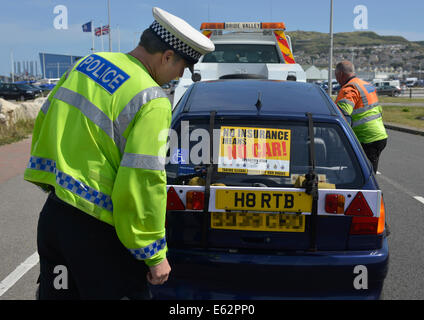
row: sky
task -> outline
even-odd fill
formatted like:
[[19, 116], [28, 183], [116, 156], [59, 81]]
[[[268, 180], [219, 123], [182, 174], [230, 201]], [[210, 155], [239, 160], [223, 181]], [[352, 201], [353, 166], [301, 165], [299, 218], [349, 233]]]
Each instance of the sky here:
[[[185, 20], [198, 30], [202, 22], [242, 22], [284, 22], [288, 31], [298, 30], [323, 32], [328, 33], [330, 21], [330, 0], [182, 0], [110, 0], [110, 10], [112, 34], [112, 51], [118, 51], [118, 30], [119, 28], [120, 52], [130, 52], [137, 42], [141, 32], [153, 22], [152, 8], [157, 6]], [[107, 0], [0, 0], [0, 75], [9, 75], [11, 71], [11, 57], [16, 61], [37, 61], [40, 67], [39, 52], [78, 55], [83, 56], [90, 53], [92, 42], [91, 34], [82, 32], [82, 25], [92, 19], [95, 27], [107, 24], [108, 19]], [[354, 10], [359, 4], [366, 7], [368, 18], [368, 31], [373, 31], [381, 35], [398, 35], [412, 41], [424, 41], [423, 15], [424, 11], [424, 0], [334, 0], [333, 33], [355, 31], [354, 22], [363, 11], [355, 14]], [[60, 15], [64, 16], [64, 10], [54, 12], [58, 6], [66, 7], [67, 21], [58, 19]], [[101, 37], [95, 37], [95, 50], [102, 50]], [[109, 48], [108, 36], [103, 36], [103, 46], [106, 52]], [[67, 29], [57, 29], [57, 22], [67, 23]]]

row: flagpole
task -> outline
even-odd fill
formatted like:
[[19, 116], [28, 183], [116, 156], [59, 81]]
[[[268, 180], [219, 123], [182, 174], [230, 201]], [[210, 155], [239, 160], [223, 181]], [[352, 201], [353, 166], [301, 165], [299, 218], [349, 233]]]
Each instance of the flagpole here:
[[117, 26], [118, 36], [118, 52], [122, 51], [120, 49], [120, 32], [119, 25]]
[[109, 31], [108, 35], [109, 41], [109, 52], [113, 51], [112, 50], [112, 45], [111, 34], [111, 30], [110, 13], [110, 0], [108, 0], [108, 21]]
[[104, 52], [104, 48], [103, 37], [103, 28], [101, 20], [100, 23], [100, 34], [101, 42], [102, 52]]
[[92, 42], [92, 53], [96, 52], [95, 51], [95, 45], [94, 30], [94, 22], [95, 21], [91, 20], [91, 26]]

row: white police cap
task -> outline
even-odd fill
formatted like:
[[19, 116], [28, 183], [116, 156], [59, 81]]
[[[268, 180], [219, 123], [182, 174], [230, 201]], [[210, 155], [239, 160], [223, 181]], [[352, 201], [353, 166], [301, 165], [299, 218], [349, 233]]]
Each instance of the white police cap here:
[[184, 20], [169, 13], [164, 10], [154, 6], [153, 11], [153, 15], [155, 20], [149, 28], [165, 43], [173, 50], [185, 59], [189, 64], [193, 64], [197, 63], [200, 57], [205, 54], [214, 51], [215, 47], [212, 41], [190, 25]]

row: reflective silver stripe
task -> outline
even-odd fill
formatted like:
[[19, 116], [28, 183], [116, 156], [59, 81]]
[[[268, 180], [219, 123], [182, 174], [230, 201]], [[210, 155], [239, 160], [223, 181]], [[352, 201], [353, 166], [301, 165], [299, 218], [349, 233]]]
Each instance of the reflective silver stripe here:
[[111, 197], [75, 179], [71, 176], [57, 169], [55, 161], [50, 159], [31, 156], [28, 164], [27, 168], [35, 170], [43, 171], [55, 174], [56, 178], [56, 183], [62, 187], [92, 203], [109, 211], [113, 213], [113, 206], [112, 202]]
[[50, 102], [48, 98], [47, 98], [43, 105], [42, 106], [40, 110], [46, 115], [50, 106]]
[[126, 142], [126, 140], [123, 135], [125, 131], [137, 113], [143, 105], [154, 99], [159, 98], [166, 98], [167, 96], [165, 92], [159, 87], [150, 87], [140, 92], [132, 98], [130, 102], [124, 107], [117, 118], [113, 123], [113, 127], [116, 133], [114, 141], [122, 153], [124, 153]]
[[165, 237], [163, 238], [155, 241], [149, 245], [143, 248], [135, 249], [128, 249], [133, 255], [137, 260], [142, 260], [150, 258], [154, 255], [159, 251], [165, 248], [166, 244], [166, 239]]
[[352, 115], [355, 115], [363, 113], [372, 109], [379, 106], [380, 105], [378, 101], [377, 103], [375, 103], [366, 107], [364, 107], [353, 110]]
[[368, 101], [366, 96], [364, 92], [360, 86], [356, 83], [353, 83], [353, 84], [357, 89], [360, 93], [361, 99], [362, 97], [363, 107], [368, 107]]
[[154, 170], [164, 170], [165, 164], [165, 159], [161, 157], [141, 154], [125, 153], [124, 154], [121, 162], [121, 166], [134, 168]]
[[339, 103], [346, 103], [353, 107], [355, 106], [354, 102], [351, 101], [347, 99], [342, 99], [336, 102]]
[[361, 125], [367, 122], [380, 118], [382, 116], [380, 112], [379, 114], [369, 116], [361, 119], [352, 123], [352, 128], [356, 127], [357, 126]]
[[89, 119], [98, 126], [113, 140], [114, 136], [112, 120], [99, 108], [82, 95], [69, 89], [62, 87], [60, 87], [54, 96], [54, 98], [60, 100], [69, 104], [77, 108]]

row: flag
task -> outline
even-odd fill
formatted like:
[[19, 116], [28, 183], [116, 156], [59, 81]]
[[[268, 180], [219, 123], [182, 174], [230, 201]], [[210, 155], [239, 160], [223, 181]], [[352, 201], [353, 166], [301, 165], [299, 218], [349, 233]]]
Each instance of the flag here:
[[95, 35], [97, 36], [101, 36], [102, 34], [102, 28], [100, 27], [96, 28], [95, 29]]
[[106, 25], [102, 27], [102, 35], [108, 34], [110, 32], [110, 28], [109, 25]]
[[91, 32], [92, 30], [92, 23], [91, 21], [87, 23], [82, 25], [82, 28], [83, 32]]

